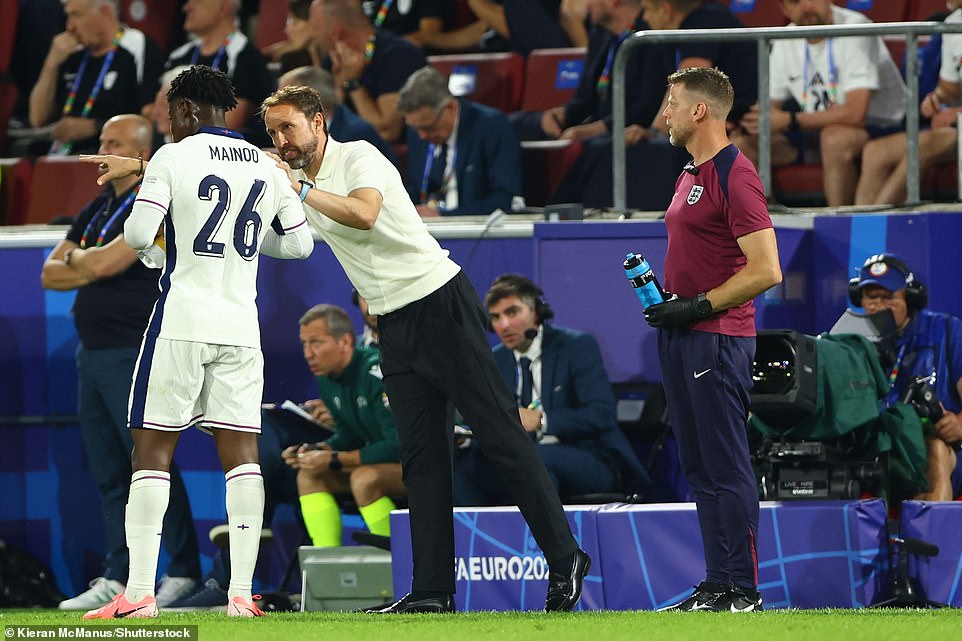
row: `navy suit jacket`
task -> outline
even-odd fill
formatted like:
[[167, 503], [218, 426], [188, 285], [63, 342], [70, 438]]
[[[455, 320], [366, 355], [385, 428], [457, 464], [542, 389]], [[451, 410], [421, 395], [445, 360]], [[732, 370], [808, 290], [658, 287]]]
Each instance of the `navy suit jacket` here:
[[[495, 109], [458, 98], [460, 107], [455, 156], [455, 169], [458, 191], [458, 207], [441, 215], [486, 215], [499, 208], [510, 214], [512, 198], [523, 194], [521, 150], [516, 135], [505, 114]], [[406, 183], [409, 194], [415, 203], [420, 202], [420, 194], [429, 143], [419, 138], [416, 130], [408, 127], [406, 140], [408, 147], [408, 175]]]
[[[541, 381], [534, 381], [535, 388], [539, 390], [542, 405], [548, 421], [548, 434], [557, 437], [562, 443], [593, 451], [602, 449], [617, 457], [627, 489], [636, 489], [639, 484], [650, 485], [650, 478], [637, 458], [629, 442], [618, 426], [614, 396], [597, 342], [592, 335], [545, 323], [542, 342]], [[494, 347], [495, 360], [499, 370], [511, 390], [517, 389], [517, 366], [513, 352], [502, 345]]]

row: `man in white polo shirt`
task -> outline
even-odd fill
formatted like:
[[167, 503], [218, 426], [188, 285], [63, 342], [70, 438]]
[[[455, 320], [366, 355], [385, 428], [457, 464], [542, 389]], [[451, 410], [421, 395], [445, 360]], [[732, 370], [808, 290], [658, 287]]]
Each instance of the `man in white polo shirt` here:
[[473, 427], [478, 444], [502, 475], [548, 562], [550, 573], [545, 610], [569, 610], [577, 603], [591, 561], [574, 540], [556, 492], [531, 440], [521, 426], [516, 403], [500, 376], [485, 337], [486, 314], [470, 281], [430, 234], [416, 210], [395, 167], [366, 141], [341, 143], [328, 136], [320, 97], [314, 89], [294, 86], [278, 90], [263, 103], [262, 112], [268, 132], [278, 150], [280, 166], [288, 171], [292, 187], [302, 200], [309, 222], [330, 246], [356, 288], [378, 319], [384, 383], [400, 438], [400, 456], [409, 497], [414, 565], [412, 592], [386, 607], [372, 608], [371, 613], [452, 612], [455, 593], [450, 426], [446, 420], [449, 399]]

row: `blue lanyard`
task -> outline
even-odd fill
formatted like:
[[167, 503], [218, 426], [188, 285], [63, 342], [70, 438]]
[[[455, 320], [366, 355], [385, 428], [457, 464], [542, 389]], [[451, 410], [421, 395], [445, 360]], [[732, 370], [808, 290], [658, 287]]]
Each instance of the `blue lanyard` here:
[[617, 40], [610, 45], [605, 65], [596, 83], [596, 91], [601, 94], [606, 93], [610, 85], [610, 77], [613, 60], [617, 51], [621, 44], [631, 32], [626, 30], [618, 36]]
[[[109, 230], [114, 224], [122, 213], [129, 207], [139, 191], [140, 183], [138, 183], [131, 191], [127, 197], [113, 213], [101, 229], [96, 242], [96, 247], [101, 247]], [[103, 207], [91, 218], [82, 235], [80, 244], [80, 248], [83, 249], [87, 247], [87, 239], [101, 215], [108, 210], [114, 198], [109, 198]]]
[[[233, 31], [225, 40], [222, 46], [217, 51], [210, 65], [211, 69], [217, 69], [219, 64], [225, 56], [227, 47], [230, 43], [234, 36]], [[191, 66], [196, 65], [200, 57], [201, 51], [201, 45], [199, 42], [194, 49], [191, 60]]]
[[[105, 77], [111, 66], [117, 50], [117, 41], [115, 40], [114, 45], [107, 53], [96, 80], [84, 104], [80, 117], [87, 118], [104, 85]], [[85, 52], [79, 68], [69, 91], [68, 98], [62, 111], [64, 117], [69, 116], [73, 111], [76, 97], [90, 58], [90, 51], [88, 47]], [[51, 147], [50, 153], [65, 155], [70, 153], [73, 143], [67, 142], [54, 141]]]
[[[421, 203], [427, 202], [428, 196], [429, 179], [435, 158], [436, 144], [430, 143], [427, 149], [425, 164], [422, 178], [420, 196]], [[454, 170], [456, 158], [456, 148], [452, 148], [451, 159], [451, 163], [447, 165], [444, 173], [442, 177], [442, 184], [438, 191], [443, 199], [446, 195], [447, 190], [446, 187], [450, 181], [450, 177]]]

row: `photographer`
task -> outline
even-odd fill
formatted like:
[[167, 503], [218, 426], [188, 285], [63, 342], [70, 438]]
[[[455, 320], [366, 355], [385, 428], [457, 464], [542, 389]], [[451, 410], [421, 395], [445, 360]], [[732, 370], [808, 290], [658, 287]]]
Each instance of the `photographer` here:
[[[867, 258], [858, 276], [850, 281], [849, 292], [851, 303], [864, 308], [867, 315], [887, 310], [891, 311], [897, 330], [895, 363], [888, 372], [890, 385], [886, 406], [901, 401], [912, 401], [922, 417], [927, 417], [930, 428], [925, 433], [928, 491], [915, 496], [921, 500], [951, 500], [962, 491], [962, 470], [957, 464], [957, 456], [962, 440], [962, 399], [962, 321], [951, 315], [927, 310], [927, 291], [905, 262], [891, 254], [878, 254]], [[936, 400], [926, 404], [922, 397], [926, 390], [923, 381], [928, 381]]]

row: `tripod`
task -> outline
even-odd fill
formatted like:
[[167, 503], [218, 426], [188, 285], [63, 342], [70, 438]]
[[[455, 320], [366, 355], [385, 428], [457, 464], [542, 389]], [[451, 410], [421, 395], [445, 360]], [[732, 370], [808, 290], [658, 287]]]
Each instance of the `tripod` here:
[[908, 573], [908, 554], [928, 557], [935, 556], [939, 553], [939, 547], [921, 540], [908, 537], [903, 538], [891, 537], [890, 544], [898, 546], [898, 558], [897, 567], [892, 569], [892, 577], [889, 589], [889, 597], [868, 607], [875, 608], [941, 608], [948, 607], [946, 604], [930, 600], [916, 590]]

